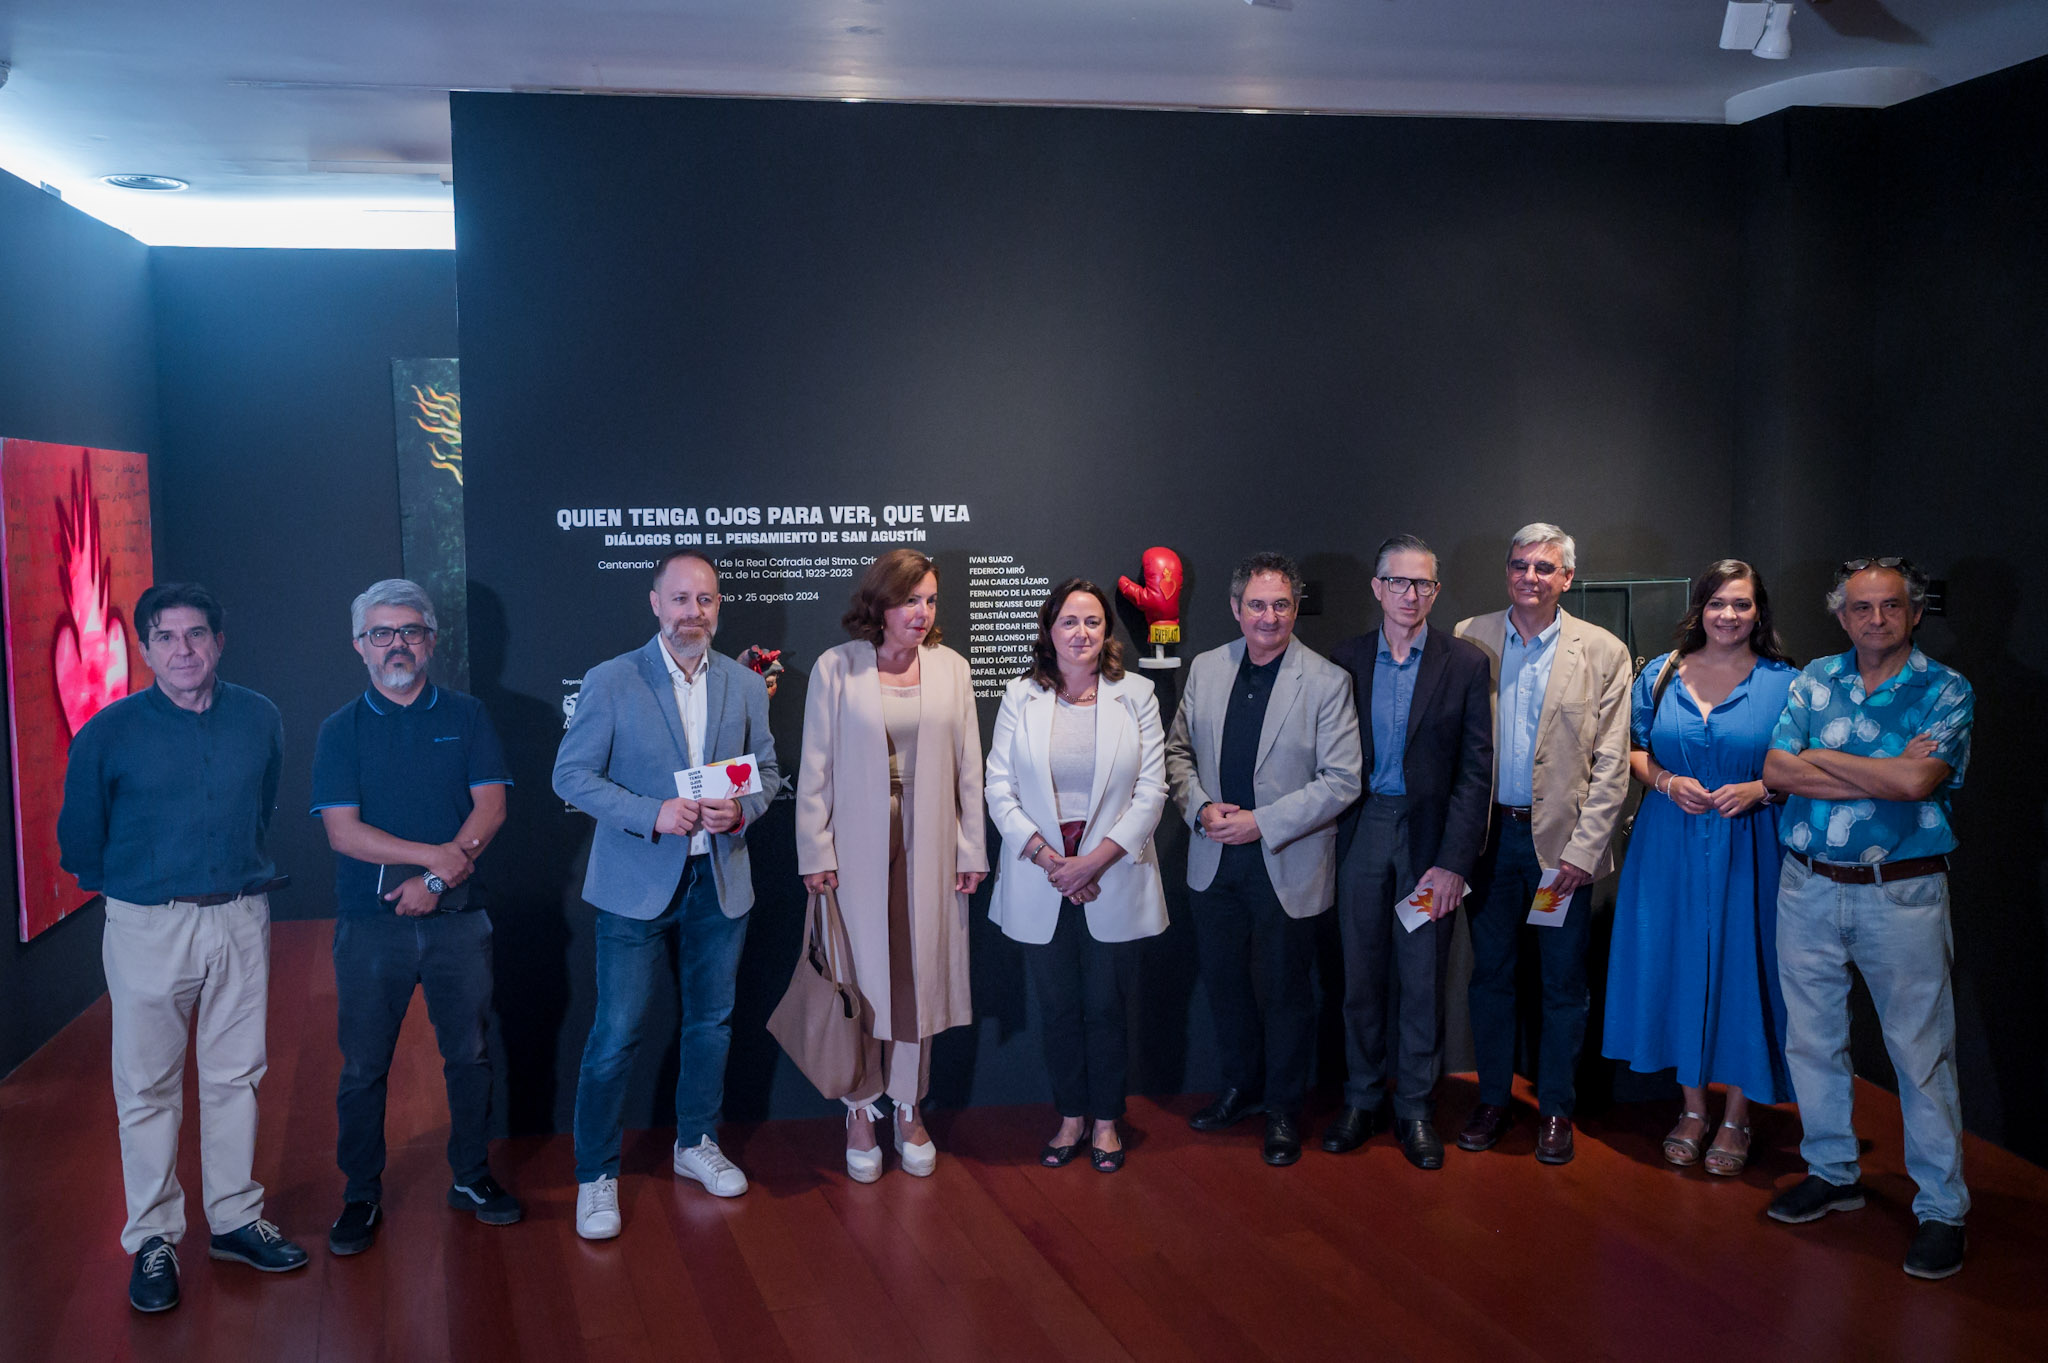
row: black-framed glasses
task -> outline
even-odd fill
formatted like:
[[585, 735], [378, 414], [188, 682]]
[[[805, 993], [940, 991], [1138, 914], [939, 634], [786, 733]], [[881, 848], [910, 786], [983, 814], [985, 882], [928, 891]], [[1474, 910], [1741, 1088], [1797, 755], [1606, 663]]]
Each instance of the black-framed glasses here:
[[1397, 596], [1404, 596], [1412, 592], [1422, 599], [1430, 599], [1439, 592], [1441, 584], [1438, 580], [1430, 579], [1380, 575], [1377, 580], [1384, 584], [1390, 593]]
[[1517, 574], [1533, 571], [1538, 577], [1547, 578], [1563, 570], [1562, 565], [1539, 560], [1530, 560], [1518, 558], [1512, 558], [1507, 561], [1507, 567], [1510, 572]]
[[421, 624], [408, 624], [400, 627], [381, 626], [371, 627], [355, 637], [367, 640], [375, 647], [387, 647], [399, 638], [409, 645], [416, 645], [436, 632]]

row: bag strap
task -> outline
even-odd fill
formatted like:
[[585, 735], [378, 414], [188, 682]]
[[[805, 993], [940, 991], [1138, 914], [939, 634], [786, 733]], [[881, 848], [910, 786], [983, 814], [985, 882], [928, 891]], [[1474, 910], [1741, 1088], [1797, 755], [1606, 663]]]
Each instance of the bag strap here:
[[835, 983], [850, 989], [854, 988], [852, 957], [850, 941], [833, 889], [828, 887], [811, 895], [807, 911], [807, 941], [805, 950], [808, 955], [813, 945], [823, 948], [829, 976]]

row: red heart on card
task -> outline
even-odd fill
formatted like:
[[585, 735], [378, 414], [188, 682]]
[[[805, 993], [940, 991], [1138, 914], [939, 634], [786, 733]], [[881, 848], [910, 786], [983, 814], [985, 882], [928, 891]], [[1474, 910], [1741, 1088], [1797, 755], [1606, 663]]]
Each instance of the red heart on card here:
[[724, 767], [733, 791], [740, 791], [747, 785], [753, 770], [752, 764], [743, 763], [729, 763]]

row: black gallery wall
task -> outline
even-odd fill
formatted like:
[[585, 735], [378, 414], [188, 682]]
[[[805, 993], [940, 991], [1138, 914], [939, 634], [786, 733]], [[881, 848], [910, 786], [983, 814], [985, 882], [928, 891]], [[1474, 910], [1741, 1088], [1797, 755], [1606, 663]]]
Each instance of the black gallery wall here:
[[[1442, 622], [1499, 605], [1503, 538], [1527, 519], [1555, 519], [1579, 535], [1582, 578], [1690, 574], [1729, 551], [1751, 556], [1775, 582], [1789, 641], [1803, 657], [1840, 647], [1816, 603], [1830, 564], [1849, 553], [1907, 551], [1955, 578], [1954, 616], [1928, 630], [1935, 651], [2023, 610], [2022, 547], [2041, 506], [2035, 447], [2042, 355], [2016, 302], [2040, 297], [2039, 222], [2048, 204], [2032, 148], [2048, 73], [2041, 63], [1889, 112], [1796, 111], [1744, 128], [1353, 119], [740, 101], [462, 95], [453, 98], [473, 605], [490, 616], [500, 726], [542, 783], [562, 700], [587, 667], [649, 637], [644, 574], [614, 565], [652, 557], [556, 517], [591, 508], [969, 504], [971, 521], [924, 526], [943, 578], [941, 622], [964, 646], [969, 556], [1012, 555], [1033, 574], [1114, 580], [1151, 542], [1174, 544], [1188, 561], [1187, 653], [1231, 638], [1223, 585], [1237, 556], [1270, 545], [1300, 555], [1323, 600], [1301, 632], [1317, 648], [1369, 626], [1370, 547], [1392, 530], [1420, 532], [1444, 552]], [[2008, 628], [1987, 657], [1978, 766], [1964, 800], [1956, 930], [1965, 1112], [1974, 1129], [2043, 1157], [2032, 1113], [2044, 1076], [2040, 798], [1984, 747], [2027, 723], [2041, 645]], [[536, 1085], [513, 1115], [563, 1126], [590, 1006], [590, 912], [576, 897], [589, 825], [530, 784], [505, 918], [522, 925], [514, 1086]], [[733, 1116], [824, 1111], [760, 1030], [792, 957], [800, 902], [785, 805], [755, 832], [757, 888], [728, 1092]], [[984, 895], [973, 906], [977, 1027], [941, 1040], [933, 1095], [946, 1104], [1042, 1099], [1036, 1036], [1015, 950], [982, 921]], [[1156, 1090], [1206, 1087], [1214, 1076], [1177, 873], [1184, 832], [1170, 818], [1160, 834], [1177, 926], [1152, 947], [1138, 1004], [1137, 1083]], [[836, 631], [847, 583], [825, 578], [818, 602], [728, 603], [720, 647], [784, 646], [793, 673], [774, 705], [784, 770], [794, 769], [805, 671]], [[725, 547], [729, 559], [834, 553], [829, 547]], [[1884, 1078], [1883, 1052], [1865, 1018], [1858, 1063]], [[661, 1085], [647, 1084], [633, 1110], [663, 1122]], [[1958, 352], [1930, 353], [1919, 311]], [[1916, 487], [1966, 468], [1941, 501]], [[2005, 505], [1994, 527], [1970, 509], [1985, 499]]]

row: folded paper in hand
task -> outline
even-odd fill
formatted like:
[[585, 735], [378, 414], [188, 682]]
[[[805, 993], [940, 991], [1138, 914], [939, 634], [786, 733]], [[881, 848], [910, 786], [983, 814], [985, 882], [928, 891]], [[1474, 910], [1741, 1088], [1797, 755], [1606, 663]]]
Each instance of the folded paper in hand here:
[[760, 793], [762, 788], [758, 765], [754, 754], [748, 753], [737, 757], [676, 772], [675, 777], [679, 796], [690, 800], [729, 799]]
[[1531, 924], [1554, 927], [1562, 924], [1567, 916], [1572, 896], [1559, 894], [1553, 887], [1561, 868], [1550, 868], [1543, 872], [1526, 921]]

